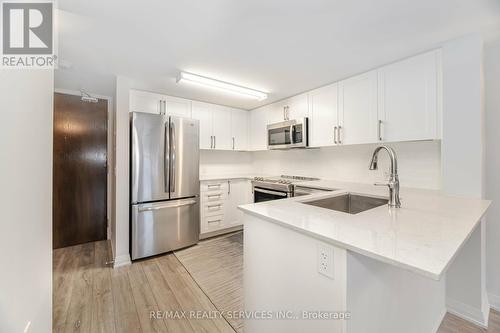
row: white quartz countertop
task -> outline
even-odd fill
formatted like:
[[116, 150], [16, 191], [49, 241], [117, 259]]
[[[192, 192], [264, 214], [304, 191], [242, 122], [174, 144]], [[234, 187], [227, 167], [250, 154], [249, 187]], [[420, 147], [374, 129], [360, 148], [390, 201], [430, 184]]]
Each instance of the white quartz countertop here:
[[364, 184], [350, 183], [335, 181], [322, 180], [309, 182], [301, 182], [300, 185], [322, 189], [335, 189], [335, 191], [292, 198], [238, 206], [243, 211], [269, 221], [297, 231], [318, 239], [389, 264], [404, 268], [437, 280], [441, 278], [459, 250], [470, 236], [490, 205], [490, 201], [477, 199], [453, 197], [442, 195], [439, 191], [401, 188], [400, 194], [402, 207], [398, 209], [390, 209], [386, 204], [354, 215], [304, 204], [300, 202], [343, 194], [347, 192], [388, 198], [388, 188]]

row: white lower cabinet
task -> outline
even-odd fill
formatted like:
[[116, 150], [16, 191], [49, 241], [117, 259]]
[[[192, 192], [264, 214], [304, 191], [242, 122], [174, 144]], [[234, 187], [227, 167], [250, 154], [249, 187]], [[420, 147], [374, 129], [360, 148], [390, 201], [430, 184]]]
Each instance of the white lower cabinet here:
[[240, 205], [252, 202], [251, 189], [251, 184], [250, 180], [244, 179], [232, 179], [228, 180], [202, 181], [200, 194], [201, 198], [200, 212], [201, 222], [200, 234], [202, 238], [207, 237], [216, 233], [223, 233], [226, 228], [229, 231], [233, 231], [235, 227], [242, 225], [242, 213], [236, 208]]

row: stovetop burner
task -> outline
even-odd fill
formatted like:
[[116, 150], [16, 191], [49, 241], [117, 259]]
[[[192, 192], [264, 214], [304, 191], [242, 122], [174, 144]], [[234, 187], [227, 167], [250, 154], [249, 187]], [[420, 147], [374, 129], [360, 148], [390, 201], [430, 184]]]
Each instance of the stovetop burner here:
[[262, 188], [266, 188], [288, 192], [293, 192], [293, 184], [304, 181], [309, 181], [320, 180], [317, 178], [299, 176], [281, 175], [282, 176], [268, 177], [255, 177], [253, 182], [254, 186]]

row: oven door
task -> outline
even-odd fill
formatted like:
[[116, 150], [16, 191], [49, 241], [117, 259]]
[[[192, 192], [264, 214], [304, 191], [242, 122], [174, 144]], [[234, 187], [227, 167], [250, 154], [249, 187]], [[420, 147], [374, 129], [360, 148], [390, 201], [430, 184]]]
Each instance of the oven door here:
[[267, 139], [268, 145], [268, 149], [287, 149], [292, 148], [307, 147], [308, 143], [308, 120], [306, 117], [301, 119], [293, 120], [272, 124], [267, 126], [267, 131], [268, 135]]
[[266, 189], [255, 187], [253, 188], [254, 196], [254, 203], [269, 201], [273, 200], [282, 199], [289, 197], [288, 193], [286, 192], [279, 191]]

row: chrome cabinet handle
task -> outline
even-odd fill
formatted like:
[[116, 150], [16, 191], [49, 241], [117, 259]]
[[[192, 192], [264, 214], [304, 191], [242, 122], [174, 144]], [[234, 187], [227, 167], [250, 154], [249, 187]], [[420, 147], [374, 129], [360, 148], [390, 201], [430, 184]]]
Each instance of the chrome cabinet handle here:
[[188, 201], [184, 201], [176, 203], [171, 203], [159, 206], [154, 206], [142, 208], [139, 209], [139, 212], [149, 211], [153, 211], [170, 208], [174, 208], [186, 206], [195, 204], [197, 202], [194, 200], [186, 200]]
[[219, 208], [221, 207], [220, 203], [219, 205], [210, 205], [206, 207], [209, 209], [216, 207]]
[[217, 194], [215, 195], [210, 195], [206, 196], [209, 198], [216, 197], [221, 197], [221, 194]]
[[216, 136], [212, 136], [214, 137], [214, 147], [213, 147], [215, 150], [216, 146]]
[[338, 144], [342, 144], [341, 136], [341, 132], [343, 128], [341, 127], [343, 126], [338, 126]]
[[228, 181], [228, 196], [230, 194], [231, 190], [231, 184], [229, 180]]
[[213, 136], [209, 137], [211, 138], [211, 143], [210, 148], [213, 149]]
[[208, 184], [207, 187], [209, 188], [213, 187], [217, 187], [220, 188], [221, 186], [221, 184]]
[[336, 144], [338, 143], [337, 138], [337, 132], [338, 128], [336, 125], [334, 128], [334, 143]]
[[209, 224], [219, 222], [220, 224], [221, 220], [219, 219], [215, 220], [207, 220], [208, 225]]
[[234, 151], [235, 147], [235, 139], [233, 136], [232, 141], [232, 148]]
[[379, 141], [382, 141], [383, 140], [382, 135], [381, 129], [382, 121], [383, 120], [379, 120], [378, 123], [378, 137]]

